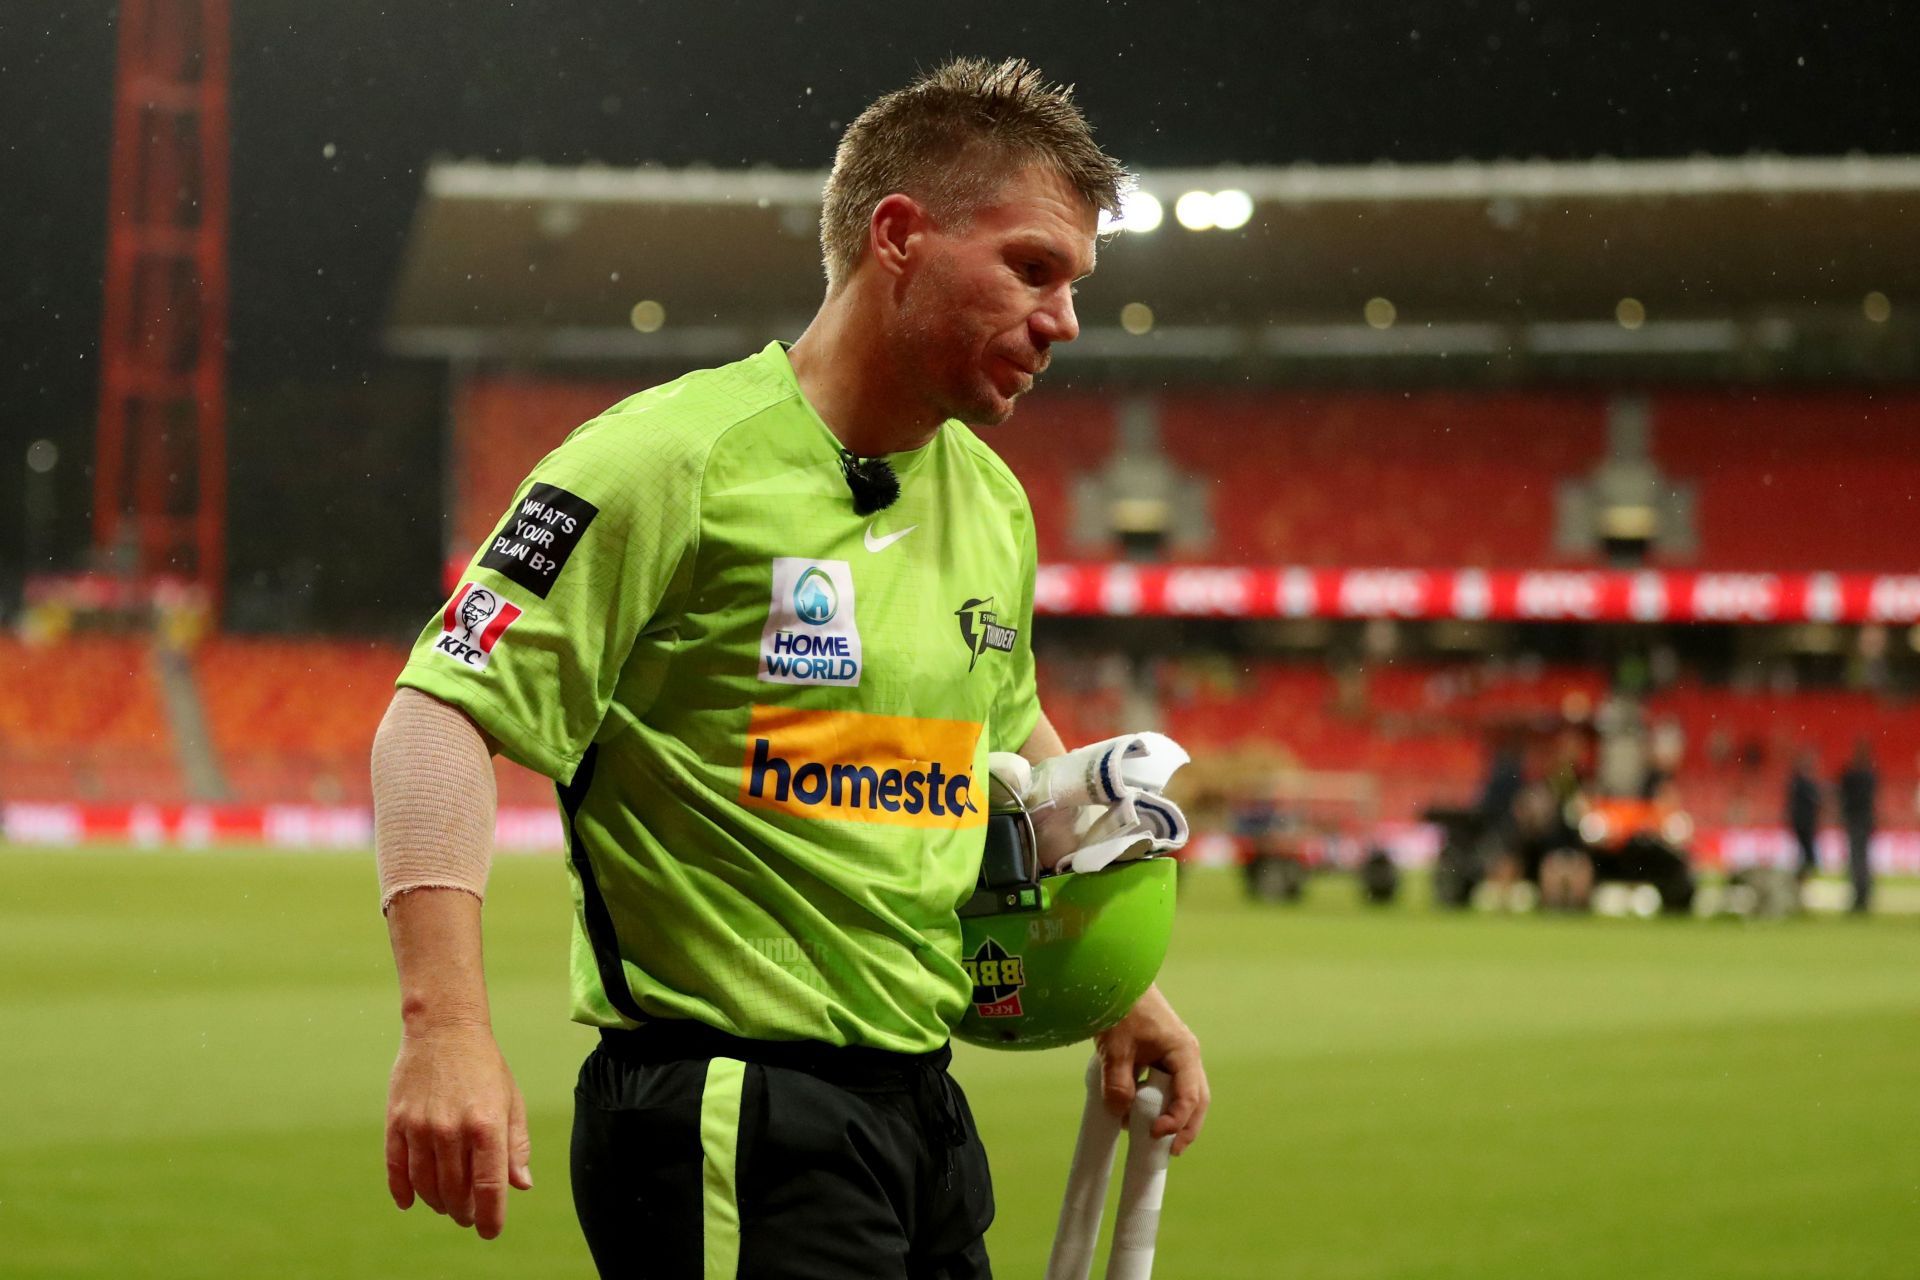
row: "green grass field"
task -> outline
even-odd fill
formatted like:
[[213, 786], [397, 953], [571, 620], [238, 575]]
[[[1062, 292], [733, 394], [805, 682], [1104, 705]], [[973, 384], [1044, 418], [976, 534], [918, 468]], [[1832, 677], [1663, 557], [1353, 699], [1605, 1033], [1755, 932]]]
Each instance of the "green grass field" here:
[[[1203, 1038], [1216, 1097], [1206, 1135], [1172, 1170], [1157, 1274], [1171, 1279], [1423, 1277], [1900, 1277], [1920, 1276], [1920, 922], [1913, 917], [1774, 924], [1436, 916], [1419, 899], [1381, 914], [1356, 908], [1347, 882], [1317, 881], [1304, 908], [1253, 907], [1217, 872], [1190, 884], [1162, 984]], [[505, 858], [497, 865], [487, 911], [496, 1028], [531, 1105], [536, 1190], [515, 1197], [504, 1236], [485, 1244], [420, 1207], [401, 1215], [384, 1193], [379, 1124], [397, 1028], [393, 985], [369, 856], [0, 851], [0, 1276], [557, 1276], [590, 1274], [565, 1185], [571, 1079], [592, 1035], [564, 1021], [564, 879], [553, 858]], [[1001, 1215], [990, 1241], [1003, 1278], [1040, 1274], [1080, 1106], [1081, 1052], [1017, 1055], [962, 1050], [956, 1067], [993, 1153]]]

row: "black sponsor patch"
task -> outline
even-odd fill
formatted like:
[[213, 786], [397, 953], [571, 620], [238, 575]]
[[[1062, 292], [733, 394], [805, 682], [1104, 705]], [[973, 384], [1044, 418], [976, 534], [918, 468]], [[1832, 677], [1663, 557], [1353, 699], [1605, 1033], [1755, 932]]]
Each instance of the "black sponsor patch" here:
[[504, 527], [496, 534], [478, 563], [499, 573], [543, 598], [598, 512], [597, 506], [579, 496], [549, 484], [534, 483], [515, 507]]

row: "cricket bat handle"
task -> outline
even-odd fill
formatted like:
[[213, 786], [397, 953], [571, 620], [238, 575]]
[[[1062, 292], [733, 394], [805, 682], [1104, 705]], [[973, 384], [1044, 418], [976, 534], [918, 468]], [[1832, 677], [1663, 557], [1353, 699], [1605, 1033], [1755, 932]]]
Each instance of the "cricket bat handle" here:
[[1086, 1098], [1054, 1242], [1044, 1280], [1089, 1280], [1105, 1201], [1122, 1122], [1107, 1112], [1103, 1101], [1101, 1061], [1097, 1053], [1090, 1058], [1086, 1073]]
[[1158, 1069], [1151, 1069], [1145, 1082], [1138, 1086], [1129, 1119], [1128, 1148], [1106, 1280], [1149, 1280], [1153, 1267], [1159, 1222], [1174, 1135], [1155, 1138], [1151, 1130], [1165, 1108], [1170, 1076]]

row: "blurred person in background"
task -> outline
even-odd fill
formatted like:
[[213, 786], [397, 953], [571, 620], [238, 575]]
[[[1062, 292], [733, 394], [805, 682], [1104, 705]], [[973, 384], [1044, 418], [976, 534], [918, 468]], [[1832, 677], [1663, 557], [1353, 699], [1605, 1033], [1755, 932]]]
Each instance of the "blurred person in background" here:
[[1819, 871], [1816, 844], [1821, 810], [1821, 789], [1816, 773], [1816, 761], [1811, 750], [1803, 749], [1797, 755], [1787, 784], [1785, 821], [1799, 848], [1798, 877], [1803, 883]]
[[1852, 913], [1863, 914], [1870, 910], [1873, 890], [1873, 874], [1870, 859], [1870, 848], [1875, 829], [1878, 779], [1868, 740], [1857, 739], [1851, 759], [1838, 780], [1838, 804], [1848, 843], [1849, 873], [1853, 889]]
[[1686, 738], [1684, 728], [1675, 716], [1663, 716], [1653, 723], [1648, 734], [1648, 765], [1642, 789], [1642, 797], [1650, 800], [1673, 795], [1680, 768], [1685, 758]]
[[1478, 803], [1479, 815], [1484, 831], [1497, 838], [1501, 848], [1509, 846], [1512, 840], [1513, 806], [1525, 783], [1519, 749], [1511, 738], [1502, 738], [1495, 746], [1488, 763], [1487, 773]]
[[1555, 737], [1551, 767], [1542, 780], [1541, 824], [1527, 862], [1539, 888], [1541, 906], [1570, 912], [1586, 909], [1594, 879], [1592, 859], [1583, 851], [1577, 823], [1591, 790], [1598, 790], [1592, 778], [1592, 752], [1587, 738], [1580, 727], [1567, 725]]
[[1503, 737], [1495, 743], [1487, 765], [1487, 772], [1476, 806], [1479, 862], [1492, 882], [1503, 886], [1511, 885], [1519, 876], [1515, 806], [1526, 784], [1518, 743], [1512, 737]]

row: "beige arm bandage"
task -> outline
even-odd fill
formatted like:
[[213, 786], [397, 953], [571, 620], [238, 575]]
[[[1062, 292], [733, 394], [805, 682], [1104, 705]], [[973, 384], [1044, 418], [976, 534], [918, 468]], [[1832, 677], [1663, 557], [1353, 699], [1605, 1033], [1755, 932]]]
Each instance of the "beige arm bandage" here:
[[420, 887], [460, 889], [482, 900], [491, 859], [496, 801], [490, 754], [483, 736], [462, 712], [414, 689], [399, 689], [379, 727], [373, 744], [371, 770], [375, 812], [375, 836], [383, 915], [398, 894]]

